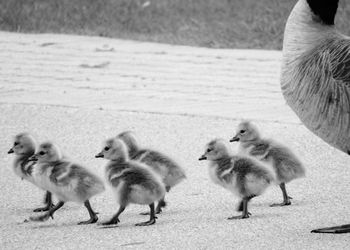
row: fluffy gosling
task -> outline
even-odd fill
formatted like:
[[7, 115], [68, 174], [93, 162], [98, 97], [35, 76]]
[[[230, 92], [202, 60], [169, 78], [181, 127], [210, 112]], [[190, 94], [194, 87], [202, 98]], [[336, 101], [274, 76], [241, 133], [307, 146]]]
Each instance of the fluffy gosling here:
[[101, 224], [104, 225], [118, 224], [120, 221], [119, 216], [130, 203], [150, 205], [150, 217], [149, 221], [136, 224], [136, 226], [146, 226], [154, 224], [156, 221], [154, 202], [164, 197], [165, 192], [165, 188], [159, 175], [155, 173], [142, 163], [135, 161], [129, 159], [127, 147], [123, 141], [115, 138], [112, 138], [106, 141], [101, 152], [94, 157], [99, 158], [104, 158], [109, 160], [106, 166], [106, 177], [108, 182], [111, 186], [115, 194], [116, 199], [120, 206], [116, 214], [108, 221]]
[[38, 151], [29, 159], [37, 162], [33, 170], [33, 176], [36, 182], [40, 186], [56, 195], [59, 201], [56, 205], [44, 214], [40, 216], [29, 218], [33, 221], [45, 221], [51, 217], [53, 218], [53, 214], [68, 201], [71, 201], [84, 204], [88, 211], [90, 216], [89, 220], [80, 222], [77, 224], [88, 224], [95, 223], [98, 219], [97, 214], [91, 207], [89, 200], [91, 197], [104, 191], [104, 185], [101, 179], [83, 167], [68, 160], [63, 157], [59, 148], [54, 144], [50, 142], [45, 142], [40, 145]]
[[[138, 144], [134, 134], [130, 131], [119, 133], [116, 138], [123, 140], [127, 146], [130, 159], [141, 162], [145, 164], [150, 167], [153, 171], [160, 175], [166, 188], [166, 191], [169, 192], [172, 187], [173, 187], [185, 179], [186, 177], [184, 169], [168, 156], [160, 152], [154, 150], [148, 149], [141, 149]], [[156, 209], [156, 215], [162, 212], [162, 208], [166, 206], [165, 197], [164, 195], [158, 202]]]
[[242, 211], [242, 215], [229, 217], [228, 219], [242, 219], [247, 218], [251, 215], [248, 211], [248, 202], [254, 197], [262, 194], [269, 185], [274, 179], [272, 174], [259, 162], [251, 158], [231, 154], [230, 150], [226, 142], [222, 139], [215, 139], [208, 143], [206, 147], [205, 152], [198, 160], [206, 160], [210, 161], [209, 166], [209, 175], [212, 181], [230, 191], [241, 198], [241, 201], [237, 211]]
[[[28, 160], [35, 153], [36, 147], [36, 142], [34, 138], [28, 133], [20, 133], [15, 136], [13, 146], [8, 152], [8, 154], [14, 153], [15, 157], [13, 165], [13, 169], [16, 175], [25, 180], [28, 181], [37, 186], [32, 175], [33, 167], [35, 163]], [[46, 205], [43, 207], [35, 209], [32, 211], [37, 212], [47, 211], [53, 206], [52, 201], [52, 195], [48, 190], [45, 195], [44, 202]]]
[[249, 121], [239, 123], [236, 135], [229, 142], [239, 141], [240, 143], [239, 147], [242, 152], [259, 160], [263, 161], [272, 165], [276, 176], [276, 180], [282, 190], [283, 198], [283, 202], [270, 205], [272, 206], [284, 206], [291, 205], [291, 202], [286, 190], [286, 184], [294, 179], [305, 176], [305, 169], [301, 162], [287, 147], [276, 142], [270, 139], [263, 139], [261, 138], [257, 127]]

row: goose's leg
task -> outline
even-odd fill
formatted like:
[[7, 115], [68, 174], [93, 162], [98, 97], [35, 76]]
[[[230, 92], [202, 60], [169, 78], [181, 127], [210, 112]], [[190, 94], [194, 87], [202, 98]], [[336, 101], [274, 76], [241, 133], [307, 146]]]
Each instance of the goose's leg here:
[[228, 218], [229, 220], [236, 219], [242, 219], [249, 218], [251, 214], [248, 211], [248, 204], [249, 200], [253, 197], [249, 198], [251, 197], [244, 197], [241, 202], [242, 206], [242, 215], [238, 216], [233, 216]]
[[275, 203], [269, 206], [272, 206], [270, 207], [281, 206], [286, 206], [291, 205], [291, 200], [290, 202], [291, 197], [289, 197], [286, 190], [285, 183], [282, 183], [279, 185], [282, 191], [283, 195], [283, 202], [281, 203]]
[[50, 208], [54, 207], [54, 204], [52, 202], [52, 194], [48, 191], [47, 191], [44, 198], [44, 202], [46, 205], [45, 207], [37, 208], [32, 211], [35, 212], [42, 212], [50, 210]]
[[330, 227], [317, 229], [310, 231], [313, 233], [328, 233], [337, 234], [346, 233], [350, 233], [350, 224], [345, 224], [345, 225]]
[[40, 216], [34, 217], [30, 217], [30, 220], [35, 221], [45, 221], [49, 219], [50, 216], [53, 220], [53, 215], [55, 212], [56, 211], [64, 205], [64, 202], [63, 201], [59, 201], [57, 204], [48, 211], [42, 215]]
[[98, 221], [97, 213], [93, 211], [93, 209], [91, 207], [89, 200], [86, 200], [84, 203], [84, 204], [88, 211], [90, 216], [90, 219], [86, 221], [82, 221], [78, 223], [79, 225], [84, 224], [90, 224], [94, 223]]
[[120, 205], [118, 212], [108, 221], [100, 224], [103, 225], [109, 225], [118, 224], [120, 222], [119, 217], [120, 214], [125, 210], [126, 206], [124, 205]]
[[134, 225], [137, 226], [148, 226], [154, 224], [155, 224], [157, 217], [155, 215], [154, 203], [153, 203], [149, 205], [150, 209], [150, 220], [148, 221], [136, 224]]

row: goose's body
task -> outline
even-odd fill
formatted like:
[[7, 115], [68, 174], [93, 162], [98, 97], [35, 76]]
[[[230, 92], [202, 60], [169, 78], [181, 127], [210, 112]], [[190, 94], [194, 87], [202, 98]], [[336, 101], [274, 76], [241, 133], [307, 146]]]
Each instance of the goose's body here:
[[64, 203], [70, 201], [84, 204], [88, 210], [90, 216], [90, 220], [81, 222], [78, 224], [87, 224], [96, 222], [98, 218], [96, 214], [92, 209], [90, 205], [89, 199], [94, 196], [104, 191], [104, 185], [101, 179], [82, 166], [63, 158], [57, 146], [49, 142], [41, 144], [38, 151], [39, 152], [30, 158], [38, 163], [34, 166], [32, 175], [37, 184], [44, 189], [48, 190], [57, 196], [59, 203], [42, 216], [30, 218], [35, 221], [42, 221], [46, 220], [53, 215], [55, 211], [64, 205]]
[[214, 183], [223, 187], [241, 198], [241, 202], [238, 211], [243, 211], [242, 216], [237, 217], [237, 216], [230, 217], [229, 219], [242, 218], [248, 218], [250, 214], [247, 207], [249, 200], [256, 196], [261, 195], [274, 179], [272, 173], [261, 163], [253, 158], [237, 155], [231, 155], [225, 142], [221, 139], [217, 139], [212, 141], [207, 145], [205, 153], [203, 155], [199, 160], [209, 160], [209, 176]]
[[[141, 149], [138, 144], [136, 139], [132, 132], [129, 131], [118, 134], [117, 138], [124, 141], [128, 148], [128, 152], [130, 159], [143, 163], [151, 168], [155, 172], [160, 175], [165, 186], [167, 191], [182, 181], [186, 178], [185, 172], [181, 166], [168, 156], [160, 152], [154, 150], [148, 149]], [[165, 206], [165, 197], [162, 197], [158, 202], [156, 209], [156, 213], [161, 213], [161, 208]]]
[[[338, 5], [338, 0], [299, 0], [292, 11], [288, 19], [285, 30], [283, 46], [283, 57], [281, 75], [281, 86], [283, 94], [288, 104], [310, 130], [331, 145], [350, 155], [350, 39], [337, 31], [334, 26], [334, 21]], [[350, 232], [350, 224], [341, 226], [316, 230], [312, 232], [327, 232], [331, 233], [340, 232]]]
[[305, 169], [302, 163], [290, 149], [283, 145], [271, 139], [265, 139], [261, 138], [257, 127], [249, 121], [239, 123], [236, 135], [230, 140], [231, 142], [235, 141], [239, 141], [239, 148], [241, 152], [265, 163], [271, 165], [276, 177], [276, 182], [281, 188], [283, 195], [283, 202], [271, 205], [274, 206], [279, 205], [283, 206], [291, 204], [290, 198], [287, 193], [285, 184], [297, 178], [304, 177], [305, 175]]
[[[347, 153], [350, 151], [350, 39], [337, 31], [332, 23], [335, 22], [328, 21], [331, 24], [326, 24], [323, 20], [315, 21], [315, 15], [310, 7], [311, 5], [305, 0], [300, 0], [294, 8], [287, 21], [284, 38], [283, 49], [283, 57], [281, 77], [281, 86], [283, 94], [288, 104], [310, 130], [331, 145]], [[324, 4], [328, 9], [329, 15], [335, 15], [338, 0], [319, 0], [319, 2]], [[314, 0], [309, 2], [316, 2], [312, 4], [317, 6], [316, 0]]]
[[[16, 135], [14, 139], [14, 144], [12, 148], [8, 152], [9, 154], [14, 153], [15, 155], [13, 166], [14, 173], [23, 180], [23, 179], [30, 182], [36, 186], [41, 187], [35, 181], [32, 174], [35, 162], [29, 161], [29, 158], [34, 155], [36, 148], [36, 142], [34, 138], [30, 134], [26, 133], [21, 133]], [[50, 192], [46, 192], [45, 198], [45, 202], [46, 206], [41, 208], [34, 209], [34, 213], [35, 212], [47, 211], [52, 205], [52, 200]], [[46, 191], [48, 189], [42, 188]]]
[[106, 141], [104, 149], [95, 157], [100, 158], [105, 158], [110, 160], [106, 167], [106, 177], [107, 181], [111, 186], [117, 201], [120, 206], [118, 212], [108, 221], [102, 225], [119, 224], [119, 216], [129, 204], [134, 204], [149, 205], [150, 209], [150, 220], [136, 225], [141, 226], [153, 225], [156, 221], [154, 206], [154, 202], [160, 200], [165, 195], [165, 187], [159, 175], [154, 172], [147, 166], [139, 162], [129, 159], [128, 154], [127, 147], [123, 141], [119, 139], [113, 138]]

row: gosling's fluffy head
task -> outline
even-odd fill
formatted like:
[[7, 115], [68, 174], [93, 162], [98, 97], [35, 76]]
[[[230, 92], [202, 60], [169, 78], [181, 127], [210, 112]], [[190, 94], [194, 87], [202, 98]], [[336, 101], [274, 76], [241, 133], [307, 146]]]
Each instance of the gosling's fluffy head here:
[[226, 141], [222, 139], [215, 139], [210, 142], [207, 145], [205, 149], [205, 153], [198, 159], [201, 160], [207, 160], [214, 161], [227, 157], [229, 157], [231, 154], [230, 148]]
[[133, 153], [133, 151], [137, 151], [139, 147], [136, 137], [134, 132], [130, 131], [125, 131], [119, 134], [118, 134], [116, 138], [121, 140], [126, 144], [129, 153]]
[[37, 151], [30, 159], [30, 160], [35, 161], [42, 162], [40, 163], [55, 162], [61, 160], [63, 157], [61, 151], [58, 147], [58, 146], [54, 144], [51, 142], [45, 142], [41, 144], [40, 145]]
[[256, 140], [260, 138], [260, 135], [257, 127], [249, 121], [244, 121], [240, 123], [237, 128], [236, 135], [229, 141], [232, 142], [236, 141], [245, 142], [252, 141]]
[[128, 158], [128, 150], [126, 144], [120, 139], [115, 138], [111, 138], [111, 139], [106, 140], [104, 144], [103, 143], [103, 148], [101, 152], [94, 157], [99, 158], [103, 158], [111, 160], [118, 160], [122, 159], [127, 160]]
[[14, 153], [17, 155], [31, 155], [35, 153], [36, 145], [37, 145], [35, 139], [28, 133], [21, 133], [17, 135], [16, 135], [14, 139], [14, 143], [12, 148], [8, 151], [9, 154]]

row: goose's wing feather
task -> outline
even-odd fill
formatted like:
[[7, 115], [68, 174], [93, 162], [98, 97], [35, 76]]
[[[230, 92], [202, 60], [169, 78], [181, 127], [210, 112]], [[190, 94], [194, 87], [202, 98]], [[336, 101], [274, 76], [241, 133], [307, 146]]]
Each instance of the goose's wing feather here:
[[336, 38], [324, 41], [306, 56], [299, 69], [301, 77], [299, 80], [303, 86], [298, 89], [295, 94], [298, 101], [294, 109], [306, 126], [312, 131], [328, 143], [347, 153], [350, 153], [350, 139], [347, 135], [350, 133], [350, 40], [346, 38]]
[[341, 39], [335, 44], [331, 47], [329, 48], [330, 62], [330, 69], [334, 80], [339, 81], [340, 84], [344, 84], [350, 87], [350, 39]]

